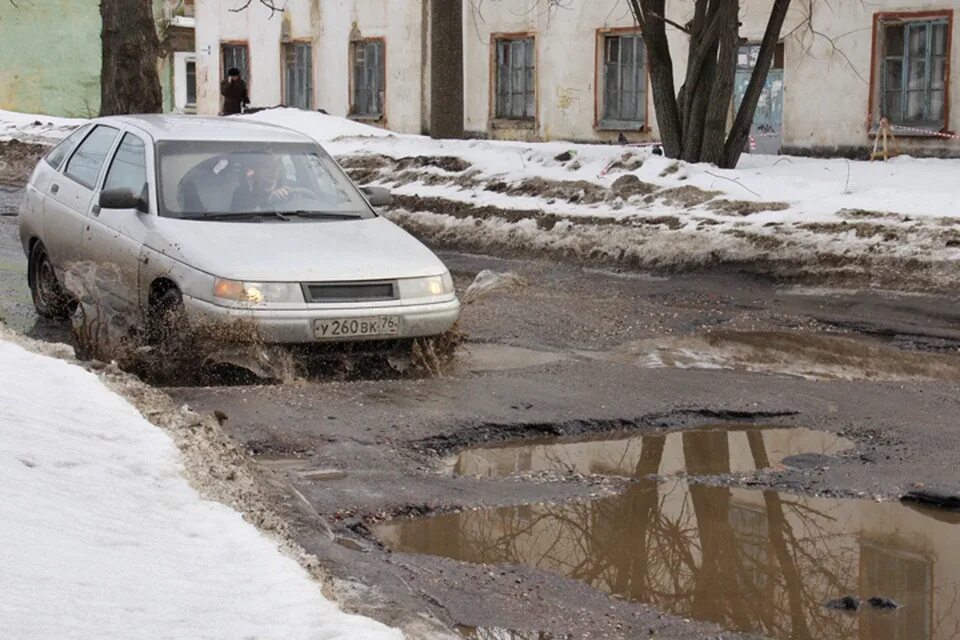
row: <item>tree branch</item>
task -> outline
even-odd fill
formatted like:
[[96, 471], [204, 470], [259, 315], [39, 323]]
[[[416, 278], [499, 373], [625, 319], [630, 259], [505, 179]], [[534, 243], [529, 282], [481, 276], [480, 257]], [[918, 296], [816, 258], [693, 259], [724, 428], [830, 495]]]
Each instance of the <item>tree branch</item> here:
[[[271, 19], [275, 13], [283, 13], [284, 8], [277, 7], [274, 0], [258, 0], [259, 4], [270, 10], [270, 17]], [[230, 12], [237, 13], [242, 12], [249, 8], [253, 1], [254, 0], [242, 0], [242, 4], [238, 7], [229, 9]]]
[[648, 14], [651, 17], [658, 19], [688, 35], [692, 35], [691, 29], [689, 25], [682, 25], [662, 15], [652, 12]]

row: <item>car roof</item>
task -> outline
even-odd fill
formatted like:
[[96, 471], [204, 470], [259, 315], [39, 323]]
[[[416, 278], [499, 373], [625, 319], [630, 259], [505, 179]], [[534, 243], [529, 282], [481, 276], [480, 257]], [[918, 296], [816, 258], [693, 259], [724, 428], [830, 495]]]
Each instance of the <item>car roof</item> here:
[[111, 116], [95, 119], [95, 123], [109, 124], [114, 123], [136, 127], [149, 134], [155, 141], [174, 140], [229, 141], [242, 140], [264, 142], [314, 142], [311, 138], [299, 132], [276, 125], [229, 117], [207, 117], [172, 114], [146, 114], [140, 115]]

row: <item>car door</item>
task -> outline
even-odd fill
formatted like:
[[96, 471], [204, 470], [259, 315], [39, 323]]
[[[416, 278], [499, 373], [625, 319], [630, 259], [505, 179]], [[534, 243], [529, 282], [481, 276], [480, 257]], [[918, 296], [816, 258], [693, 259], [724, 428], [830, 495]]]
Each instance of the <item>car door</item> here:
[[71, 154], [61, 173], [55, 174], [46, 186], [46, 198], [44, 202], [43, 239], [49, 256], [61, 277], [70, 265], [83, 259], [82, 246], [83, 232], [89, 217], [93, 194], [106, 160], [119, 135], [119, 129], [104, 125], [96, 125]]
[[[88, 124], [80, 127], [55, 146], [38, 164], [27, 185], [20, 221], [22, 239], [26, 249], [28, 240], [35, 238], [43, 240], [43, 224], [44, 212], [47, 208], [46, 202], [53, 183], [58, 180], [62, 180], [61, 170], [66, 160], [77, 146], [91, 131], [92, 125]], [[54, 211], [49, 215], [56, 216]]]
[[[94, 201], [83, 235], [83, 254], [98, 265], [98, 287], [113, 298], [110, 306], [117, 311], [134, 311], [138, 305], [140, 260], [144, 238], [153, 221], [152, 202], [148, 177], [148, 145], [145, 138], [132, 131], [125, 131], [107, 164], [107, 169], [99, 187], [94, 192]], [[123, 189], [142, 196], [147, 210], [102, 208], [98, 203], [100, 194], [113, 189]]]

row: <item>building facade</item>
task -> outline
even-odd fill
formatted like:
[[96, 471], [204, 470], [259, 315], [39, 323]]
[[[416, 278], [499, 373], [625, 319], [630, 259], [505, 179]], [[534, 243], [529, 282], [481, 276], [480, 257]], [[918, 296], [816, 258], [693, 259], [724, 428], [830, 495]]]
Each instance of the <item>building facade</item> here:
[[[957, 142], [949, 136], [960, 101], [952, 90], [960, 66], [951, 64], [958, 36], [952, 26], [960, 0], [878, 0], [868, 3], [793, 3], [754, 122], [753, 147], [762, 152], [862, 155], [872, 144], [881, 119], [886, 116], [907, 152], [931, 155], [957, 155]], [[431, 64], [449, 55], [431, 36], [431, 7], [441, 0], [288, 0], [277, 15], [256, 2], [240, 13], [228, 1], [196, 0], [197, 102], [199, 113], [219, 112], [219, 82], [230, 65], [240, 67], [250, 83], [253, 106], [289, 105], [353, 117], [406, 133], [430, 131]], [[650, 88], [647, 51], [625, 0], [571, 1], [558, 8], [540, 0], [503, 0], [481, 3], [463, 0], [461, 42], [451, 63], [462, 66], [463, 127], [467, 136], [532, 140], [615, 141], [654, 141], [659, 135]], [[731, 117], [748, 83], [769, 15], [771, 0], [741, 0], [741, 46]], [[686, 65], [687, 37], [680, 29], [667, 28], [679, 86]], [[668, 18], [681, 25], [691, 19], [693, 0], [670, 1]]]
[[248, 83], [253, 106], [261, 107], [284, 105], [354, 117], [403, 132], [419, 133], [426, 127], [428, 107], [425, 103], [428, 71], [426, 17], [428, 3], [405, 0], [288, 0], [285, 11], [276, 14], [256, 2], [240, 13], [226, 1], [198, 0], [196, 4], [196, 33], [199, 113], [214, 114], [220, 111], [219, 83], [229, 68], [236, 67]]

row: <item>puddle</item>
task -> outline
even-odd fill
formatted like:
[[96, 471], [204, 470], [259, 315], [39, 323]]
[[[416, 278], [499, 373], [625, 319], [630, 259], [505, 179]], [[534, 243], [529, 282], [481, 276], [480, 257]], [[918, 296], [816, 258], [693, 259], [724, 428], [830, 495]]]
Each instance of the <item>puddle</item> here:
[[580, 356], [592, 359], [654, 368], [665, 367], [687, 369], [726, 369], [769, 374], [786, 374], [810, 379], [877, 380], [889, 381], [917, 379], [960, 380], [960, 358], [950, 355], [909, 352], [882, 344], [835, 335], [774, 331], [743, 332], [733, 331], [712, 331], [696, 335], [668, 338], [661, 337], [628, 343], [607, 352], [578, 352]]
[[[934, 640], [960, 637], [960, 553], [960, 524], [937, 518], [935, 513], [894, 503], [812, 498], [742, 489], [696, 486], [677, 479], [659, 485], [649, 480], [636, 483], [623, 494], [589, 502], [494, 508], [384, 524], [375, 529], [379, 539], [396, 552], [433, 554], [469, 563], [523, 565], [585, 582], [598, 590], [655, 606], [672, 614], [717, 623], [731, 630], [760, 633], [771, 638], [804, 640], [843, 639]], [[871, 597], [890, 598], [902, 607], [882, 612], [865, 605], [856, 614], [825, 608], [825, 602], [849, 595], [866, 602]], [[539, 637], [529, 636], [473, 635], [477, 637]]]
[[631, 365], [644, 368], [709, 369], [787, 375], [816, 380], [865, 380], [890, 381], [935, 379], [960, 381], [960, 357], [944, 348], [937, 352], [898, 348], [898, 344], [888, 344], [840, 335], [784, 331], [737, 331], [715, 330], [688, 336], [660, 336], [627, 343], [606, 351], [549, 351], [492, 343], [469, 343], [453, 362], [453, 372], [471, 373], [516, 370], [575, 360], [591, 360]]
[[457, 358], [453, 365], [455, 370], [473, 373], [491, 371], [505, 371], [545, 365], [569, 359], [571, 355], [560, 352], [542, 351], [502, 344], [492, 343], [468, 343], [465, 348]]
[[715, 475], [727, 473], [749, 473], [761, 468], [780, 467], [785, 459], [802, 454], [832, 456], [855, 446], [853, 442], [831, 433], [800, 428], [759, 428], [755, 426], [733, 427], [725, 426], [664, 434], [607, 434], [582, 438], [545, 438], [465, 450], [447, 461], [447, 469], [456, 474], [477, 477], [501, 477], [542, 472], [570, 473], [641, 478], [651, 475], [672, 476], [684, 471], [698, 475]]

